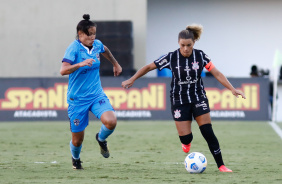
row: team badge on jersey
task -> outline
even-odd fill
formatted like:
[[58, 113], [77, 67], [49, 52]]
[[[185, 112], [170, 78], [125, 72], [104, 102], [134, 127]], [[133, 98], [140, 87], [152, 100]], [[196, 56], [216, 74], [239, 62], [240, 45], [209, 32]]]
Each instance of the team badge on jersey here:
[[99, 61], [100, 61], [100, 54], [98, 53], [96, 53], [96, 56]]
[[74, 122], [75, 125], [78, 126], [80, 122], [80, 120], [79, 119], [75, 119]]
[[174, 112], [174, 116], [176, 119], [181, 117], [181, 113], [180, 115], [181, 110], [176, 109]]
[[200, 62], [195, 62], [197, 61], [193, 62], [192, 61], [192, 66], [193, 64], [192, 69], [197, 70], [199, 69], [199, 65], [197, 64]]

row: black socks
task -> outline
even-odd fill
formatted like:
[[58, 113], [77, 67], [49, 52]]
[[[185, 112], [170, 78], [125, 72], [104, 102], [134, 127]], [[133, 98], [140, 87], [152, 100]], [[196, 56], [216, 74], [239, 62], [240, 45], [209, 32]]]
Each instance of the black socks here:
[[191, 142], [193, 138], [193, 136], [191, 132], [190, 134], [182, 136], [179, 136], [180, 140], [182, 144], [187, 145], [190, 143], [191, 143]]
[[224, 165], [222, 157], [220, 148], [219, 143], [213, 131], [212, 126], [211, 124], [206, 124], [199, 127], [202, 134], [205, 139], [212, 154], [216, 162], [218, 167], [221, 167], [219, 166]]

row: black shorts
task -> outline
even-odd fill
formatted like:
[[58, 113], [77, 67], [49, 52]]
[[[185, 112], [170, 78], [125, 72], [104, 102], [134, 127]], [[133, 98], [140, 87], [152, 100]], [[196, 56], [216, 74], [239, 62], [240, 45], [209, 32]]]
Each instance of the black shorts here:
[[193, 116], [195, 120], [195, 116], [196, 117], [210, 112], [209, 103], [208, 104], [208, 99], [202, 99], [199, 101], [194, 103], [190, 103], [179, 105], [172, 105], [171, 108], [171, 112], [174, 120], [177, 121], [192, 121], [192, 116]]

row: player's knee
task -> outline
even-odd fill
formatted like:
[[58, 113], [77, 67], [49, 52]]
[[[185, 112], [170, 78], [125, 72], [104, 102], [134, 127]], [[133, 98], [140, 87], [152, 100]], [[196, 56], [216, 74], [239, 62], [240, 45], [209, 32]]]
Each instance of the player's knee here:
[[80, 147], [82, 145], [83, 139], [72, 139], [72, 144], [76, 147]]
[[191, 133], [183, 136], [179, 136], [181, 143], [187, 145], [192, 142], [193, 138], [193, 134]]
[[109, 117], [105, 118], [105, 119], [103, 123], [107, 128], [111, 130], [115, 129], [117, 122], [117, 121], [116, 117]]

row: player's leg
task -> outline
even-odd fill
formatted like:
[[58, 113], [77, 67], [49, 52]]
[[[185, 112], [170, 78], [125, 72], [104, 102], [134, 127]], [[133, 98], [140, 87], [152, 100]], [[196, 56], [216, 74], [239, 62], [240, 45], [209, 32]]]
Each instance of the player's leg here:
[[73, 169], [83, 169], [83, 167], [81, 165], [82, 161], [80, 159], [80, 155], [82, 147], [82, 143], [84, 138], [84, 131], [80, 131], [82, 132], [72, 133], [72, 140], [70, 142], [70, 149], [72, 156]]
[[80, 158], [80, 154], [82, 147], [82, 143], [84, 139], [84, 131], [80, 131], [82, 132], [72, 132], [72, 140], [70, 142], [70, 151], [71, 149], [72, 156], [74, 159], [78, 159]]
[[193, 137], [191, 129], [192, 117], [191, 108], [191, 104], [184, 104], [186, 105], [171, 106], [171, 110], [179, 136], [180, 141], [182, 144], [182, 148], [185, 153], [187, 153], [190, 151], [191, 143]]
[[70, 129], [72, 133], [72, 139], [70, 142], [70, 149], [72, 156], [73, 169], [83, 169], [82, 165], [81, 167], [80, 155], [84, 138], [84, 131], [88, 124], [89, 119], [88, 118], [88, 108], [90, 107], [84, 106], [77, 106], [69, 105], [68, 110], [68, 114], [70, 121]]
[[221, 172], [231, 172], [233, 171], [229, 169], [224, 166], [224, 163], [222, 157], [220, 146], [218, 140], [213, 131], [211, 122], [210, 113], [208, 113], [195, 117], [195, 119], [197, 122], [199, 126], [201, 132], [207, 143], [211, 153], [213, 156], [216, 162], [218, 167]]
[[222, 157], [220, 146], [218, 140], [213, 131], [211, 123], [210, 110], [209, 106], [208, 99], [201, 99], [199, 103], [194, 104], [193, 109], [193, 115], [199, 126], [201, 132], [206, 141], [213, 156], [216, 162], [218, 167], [221, 172], [231, 172], [233, 171], [229, 169], [224, 166], [224, 163]]
[[191, 144], [193, 137], [191, 129], [191, 125], [192, 121], [175, 121], [175, 123], [179, 136], [180, 141], [182, 144], [182, 148], [185, 153], [188, 153], [190, 151], [191, 145]]
[[110, 155], [106, 139], [114, 132], [117, 123], [117, 119], [113, 109], [107, 97], [106, 96], [102, 96], [97, 102], [92, 105], [91, 110], [96, 117], [100, 119], [102, 123], [99, 133], [96, 134], [96, 139], [98, 142], [100, 146], [100, 150], [103, 157], [108, 158]]
[[117, 124], [117, 119], [115, 113], [112, 111], [107, 111], [102, 114], [101, 119], [102, 125], [100, 130], [98, 134], [100, 135], [98, 137], [99, 141], [105, 141], [114, 131]]
[[117, 120], [115, 115], [113, 111], [107, 111], [103, 113], [101, 117], [102, 125], [100, 129], [99, 133], [96, 134], [96, 139], [98, 142], [100, 146], [100, 150], [103, 157], [108, 158], [110, 155], [109, 150], [108, 148], [106, 139], [113, 133], [117, 123]]

